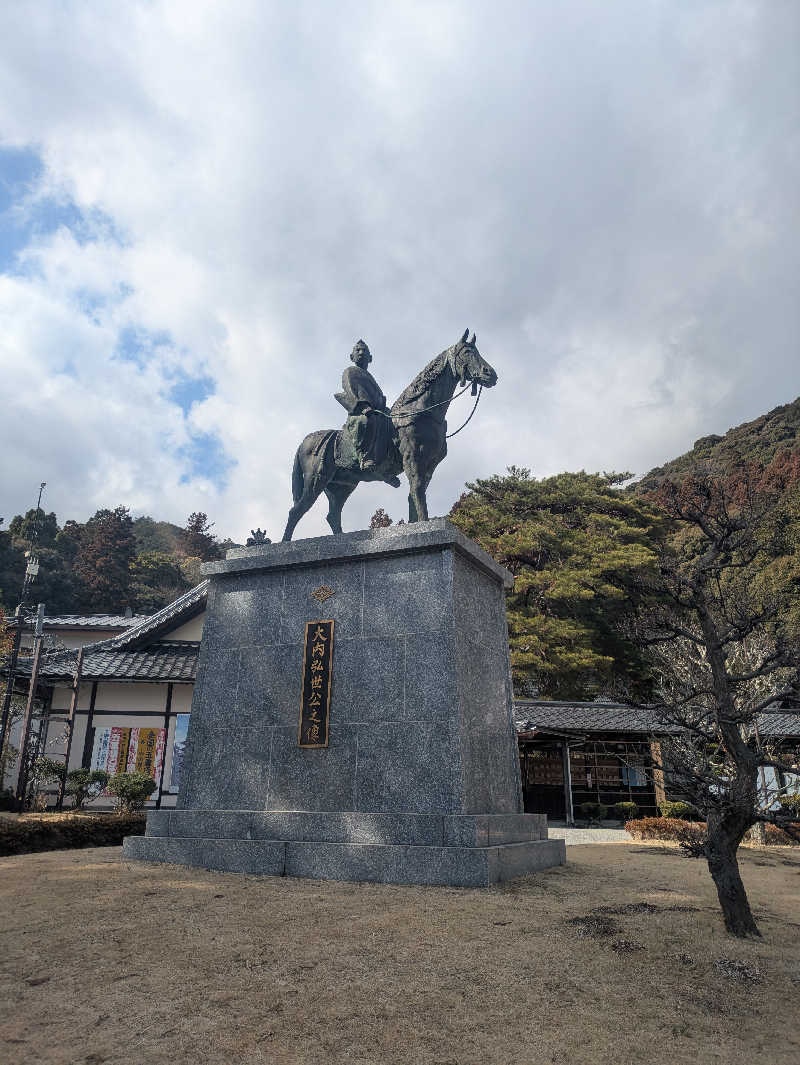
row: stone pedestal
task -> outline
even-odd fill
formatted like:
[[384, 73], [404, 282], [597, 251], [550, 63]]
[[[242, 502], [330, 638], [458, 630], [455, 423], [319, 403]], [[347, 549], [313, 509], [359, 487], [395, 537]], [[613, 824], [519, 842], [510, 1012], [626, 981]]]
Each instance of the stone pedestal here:
[[[508, 657], [504, 588], [512, 577], [445, 519], [411, 525], [241, 549], [204, 568], [211, 581], [178, 808], [149, 812], [145, 836], [125, 839], [125, 857], [250, 873], [393, 882], [479, 886], [565, 862], [564, 842], [547, 839], [546, 818], [523, 813]], [[335, 621], [327, 748], [298, 746], [305, 623], [324, 619]]]

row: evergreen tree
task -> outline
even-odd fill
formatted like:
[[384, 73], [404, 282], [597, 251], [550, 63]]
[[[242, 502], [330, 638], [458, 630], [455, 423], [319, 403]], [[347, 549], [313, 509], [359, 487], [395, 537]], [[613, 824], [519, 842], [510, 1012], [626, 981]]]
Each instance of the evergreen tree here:
[[135, 553], [135, 540], [132, 529], [132, 520], [126, 507], [120, 506], [113, 510], [101, 509], [85, 524], [74, 562], [74, 573], [78, 584], [77, 595], [80, 610], [102, 613], [119, 613], [131, 602], [131, 579], [130, 566]]
[[186, 526], [181, 530], [179, 542], [179, 549], [182, 555], [187, 558], [198, 558], [204, 561], [216, 560], [221, 557], [216, 535], [209, 532], [215, 523], [209, 523], [207, 514], [203, 512], [194, 512], [188, 517]]
[[174, 557], [162, 552], [145, 552], [138, 554], [131, 566], [131, 592], [136, 611], [140, 613], [153, 613], [167, 605], [192, 586], [186, 578]]
[[71, 569], [71, 558], [66, 558], [58, 548], [62, 533], [59, 529], [55, 513], [46, 514], [33, 508], [25, 516], [17, 515], [10, 524], [7, 537], [0, 536], [0, 596], [9, 608], [16, 607], [20, 597], [26, 568], [26, 553], [36, 556], [40, 568], [29, 587], [27, 596], [28, 606], [43, 601], [49, 614], [68, 612], [73, 608], [75, 584]]
[[7, 613], [12, 613], [19, 602], [24, 576], [26, 562], [23, 549], [15, 544], [11, 532], [0, 530], [0, 601], [5, 607]]
[[177, 554], [182, 533], [181, 528], [173, 523], [162, 521], [157, 521], [147, 515], [134, 519], [133, 529], [137, 544], [137, 554], [156, 552], [173, 556]]
[[31, 508], [24, 516], [18, 515], [13, 518], [9, 526], [9, 532], [15, 540], [24, 541], [29, 545], [35, 544], [41, 547], [53, 546], [59, 531], [56, 515], [53, 511], [47, 515], [41, 508]]
[[472, 484], [451, 511], [451, 520], [515, 575], [515, 586], [508, 596], [507, 609], [512, 667], [517, 694], [535, 694], [558, 699], [584, 699], [602, 695], [648, 695], [652, 680], [641, 651], [619, 631], [620, 622], [635, 605], [631, 588], [637, 575], [655, 564], [654, 538], [662, 531], [663, 520], [652, 503], [623, 493], [614, 487], [630, 475], [567, 473], [537, 481], [526, 468], [510, 467], [506, 476], [495, 476]]

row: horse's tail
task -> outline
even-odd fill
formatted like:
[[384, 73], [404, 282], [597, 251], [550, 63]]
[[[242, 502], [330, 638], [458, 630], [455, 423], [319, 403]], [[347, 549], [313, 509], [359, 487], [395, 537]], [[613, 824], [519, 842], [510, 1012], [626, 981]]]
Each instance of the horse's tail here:
[[292, 474], [292, 491], [294, 504], [302, 498], [304, 490], [304, 477], [302, 465], [300, 458], [302, 444], [298, 449], [295, 456]]

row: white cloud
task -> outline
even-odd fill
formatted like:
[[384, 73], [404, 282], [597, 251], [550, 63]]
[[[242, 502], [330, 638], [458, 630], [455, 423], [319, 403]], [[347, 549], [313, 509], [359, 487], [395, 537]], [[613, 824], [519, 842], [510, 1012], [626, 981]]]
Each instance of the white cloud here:
[[[511, 3], [221, 5], [172, 1], [124, 5], [43, 3], [0, 11], [7, 60], [0, 74], [0, 144], [35, 147], [46, 168], [25, 209], [40, 217], [50, 203], [73, 201], [93, 221], [79, 239], [65, 229], [32, 236], [11, 276], [0, 277], [0, 357], [6, 394], [3, 513], [24, 510], [42, 478], [61, 520], [120, 503], [172, 520], [206, 509], [222, 534], [240, 538], [258, 523], [278, 538], [289, 503], [292, 452], [305, 432], [341, 421], [333, 394], [354, 339], [363, 335], [373, 348], [375, 374], [390, 398], [469, 325], [501, 377], [433, 480], [431, 511], [445, 513], [467, 481], [517, 463], [543, 474], [574, 467], [648, 469], [689, 447], [692, 441], [794, 398], [797, 339], [798, 75], [796, 5], [765, 3], [527, 5]], [[400, 518], [406, 490], [364, 485], [347, 505], [345, 527], [361, 527], [379, 504]], [[193, 468], [188, 456], [199, 433], [216, 437], [235, 464], [222, 485]], [[212, 378], [215, 391], [186, 412], [171, 397], [175, 375]], [[299, 526], [298, 536], [325, 531], [323, 504]], [[119, 355], [131, 328], [145, 341], [134, 362]], [[449, 420], [457, 426], [469, 410], [465, 399]]]

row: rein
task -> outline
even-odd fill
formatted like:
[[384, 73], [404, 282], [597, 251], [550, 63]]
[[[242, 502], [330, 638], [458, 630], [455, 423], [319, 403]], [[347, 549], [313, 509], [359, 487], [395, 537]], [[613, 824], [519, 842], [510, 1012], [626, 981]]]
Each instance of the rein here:
[[446, 440], [456, 435], [467, 425], [472, 418], [477, 408], [482, 393], [483, 385], [479, 385], [479, 387], [473, 408], [465, 422], [456, 430], [450, 433], [446, 434]]
[[[378, 411], [393, 422], [397, 428], [406, 427], [419, 417], [440, 406], [447, 405], [465, 393], [471, 387], [469, 382], [457, 393], [448, 400], [441, 401], [417, 412], [411, 414], [401, 415], [409, 420], [399, 425], [393, 419], [391, 413], [386, 413], [382, 411]], [[482, 393], [483, 385], [479, 385], [476, 398], [475, 403], [468, 417], [462, 425], [456, 430], [451, 433], [446, 434], [446, 439], [453, 437], [465, 427], [472, 418], [475, 412]]]

